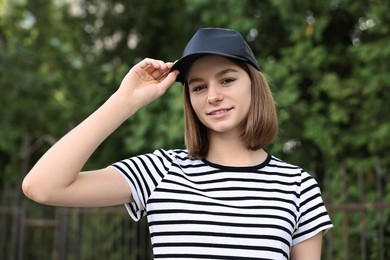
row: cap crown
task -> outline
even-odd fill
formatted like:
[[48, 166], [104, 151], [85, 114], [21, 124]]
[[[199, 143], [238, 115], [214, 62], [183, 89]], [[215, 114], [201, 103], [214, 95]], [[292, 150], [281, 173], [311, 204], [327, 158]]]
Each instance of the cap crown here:
[[220, 28], [202, 28], [197, 31], [188, 43], [183, 52], [181, 59], [175, 63], [171, 70], [179, 70], [180, 73], [175, 81], [183, 82], [190, 67], [195, 60], [201, 56], [212, 54], [241, 60], [250, 64], [258, 70], [260, 70], [256, 59], [252, 51], [239, 32], [233, 30]]

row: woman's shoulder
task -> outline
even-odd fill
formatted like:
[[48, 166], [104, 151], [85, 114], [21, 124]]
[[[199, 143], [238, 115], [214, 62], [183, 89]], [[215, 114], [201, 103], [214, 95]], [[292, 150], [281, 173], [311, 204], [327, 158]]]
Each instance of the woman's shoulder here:
[[286, 161], [279, 158], [273, 155], [270, 155], [271, 158], [267, 166], [273, 168], [282, 170], [287, 171], [300, 172], [304, 172], [304, 170], [299, 166]]
[[143, 164], [149, 164], [147, 165], [154, 164], [158, 163], [166, 166], [167, 167], [173, 164], [178, 164], [187, 163], [191, 160], [188, 155], [188, 151], [185, 149], [158, 149], [147, 153], [135, 155], [119, 161], [112, 165], [120, 165], [125, 164], [125, 165], [142, 163]]
[[173, 167], [177, 167], [181, 169], [187, 169], [196, 168], [196, 169], [203, 168], [205, 171], [209, 166], [201, 159], [195, 159], [190, 157], [187, 149], [172, 149], [168, 150], [161, 149], [157, 150], [153, 153], [156, 156], [158, 156], [164, 160], [170, 163]]
[[153, 152], [152, 155], [158, 157], [162, 160], [167, 161], [172, 164], [176, 164], [180, 165], [184, 164], [188, 164], [194, 161], [194, 160], [189, 157], [188, 150], [186, 149], [158, 149]]
[[185, 149], [158, 149], [151, 153], [155, 156], [162, 157], [168, 160], [178, 160], [176, 159], [183, 160], [189, 160], [188, 153], [189, 152]]
[[272, 155], [269, 163], [268, 166], [274, 169], [278, 169], [279, 172], [284, 172], [282, 173], [293, 175], [299, 178], [299, 182], [304, 186], [310, 186], [315, 185], [313, 186], [318, 186], [318, 183], [314, 176], [300, 166], [287, 162], [276, 157]]

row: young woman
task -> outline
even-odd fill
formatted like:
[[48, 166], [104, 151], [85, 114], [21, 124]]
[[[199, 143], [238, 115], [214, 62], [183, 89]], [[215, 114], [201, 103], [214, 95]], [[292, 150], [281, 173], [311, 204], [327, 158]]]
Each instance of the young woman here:
[[[322, 200], [318, 185], [312, 177], [299, 167], [286, 163], [267, 153], [263, 148], [272, 142], [277, 132], [277, 122], [276, 111], [271, 92], [249, 47], [237, 31], [215, 28], [205, 28], [198, 31], [189, 42], [181, 59], [174, 64], [152, 59], [145, 59], [134, 66], [124, 78], [118, 90], [94, 113], [55, 144], [37, 163], [23, 181], [23, 190], [28, 197], [40, 203], [59, 206], [92, 207], [125, 204], [133, 219], [138, 220], [143, 216], [147, 215], [155, 258], [176, 259], [320, 259], [322, 235], [332, 224]], [[99, 170], [82, 172], [83, 166], [94, 151], [108, 136], [139, 109], [161, 96], [175, 80], [182, 82], [184, 87], [185, 124], [185, 135], [186, 149], [160, 150], [126, 159]]]

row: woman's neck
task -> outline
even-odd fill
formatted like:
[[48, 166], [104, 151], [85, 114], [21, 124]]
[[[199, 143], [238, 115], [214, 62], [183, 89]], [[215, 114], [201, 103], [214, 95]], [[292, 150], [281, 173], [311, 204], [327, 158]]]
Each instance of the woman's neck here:
[[218, 135], [210, 137], [210, 144], [208, 154], [205, 159], [213, 163], [228, 166], [251, 166], [258, 165], [265, 161], [267, 157], [267, 153], [262, 149], [257, 150], [253, 151], [248, 149], [243, 142], [241, 138], [234, 138], [227, 136]]

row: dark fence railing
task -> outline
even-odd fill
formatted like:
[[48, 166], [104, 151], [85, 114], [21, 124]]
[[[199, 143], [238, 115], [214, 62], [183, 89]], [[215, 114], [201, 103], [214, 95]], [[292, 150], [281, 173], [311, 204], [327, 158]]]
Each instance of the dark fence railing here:
[[336, 173], [332, 172], [328, 172], [325, 176], [322, 189], [326, 193], [324, 197], [326, 205], [336, 227], [329, 234], [325, 236], [325, 246], [323, 254], [323, 259], [332, 259], [353, 260], [357, 259], [366, 260], [385, 260], [390, 259], [390, 171], [384, 171], [378, 160], [374, 168], [368, 171], [359, 170], [354, 172], [348, 171], [344, 165], [340, 165], [340, 170]]
[[17, 190], [3, 189], [0, 210], [0, 259], [13, 259], [17, 260], [32, 259], [53, 259], [57, 260], [70, 259], [140, 259], [152, 259], [152, 255], [148, 232], [145, 220], [136, 223], [131, 220], [124, 207], [90, 208], [64, 208], [39, 205], [25, 198]]
[[[3, 188], [0, 194], [0, 259], [22, 260], [27, 259], [51, 259], [55, 260], [74, 259], [86, 260], [91, 259], [132, 259], [141, 260], [152, 259], [152, 252], [145, 218], [138, 223], [133, 222], [123, 206], [102, 208], [64, 208], [39, 205], [25, 198], [19, 188]], [[389, 179], [389, 173], [385, 173], [379, 166], [371, 172], [359, 172], [349, 173], [341, 166], [339, 173], [329, 172], [320, 180], [324, 199], [335, 226], [324, 238], [322, 259], [337, 260], [361, 259], [366, 260], [381, 260], [390, 259], [390, 196], [386, 192], [386, 187]]]

